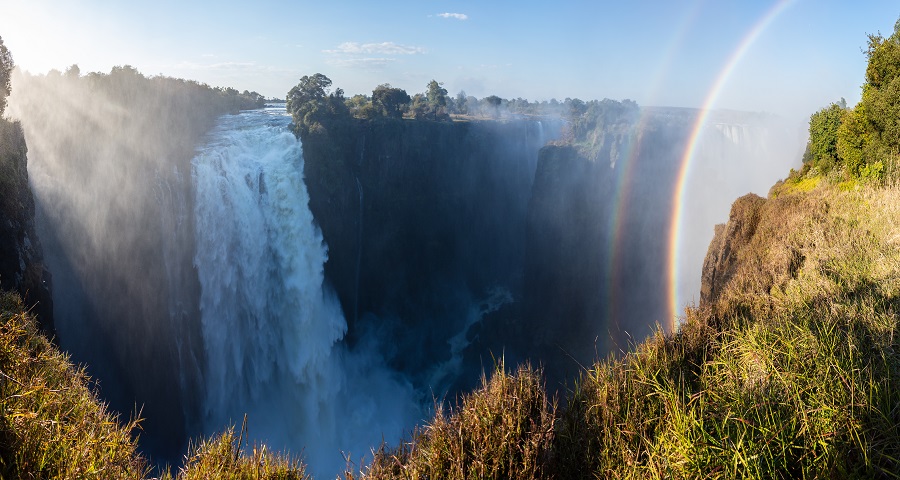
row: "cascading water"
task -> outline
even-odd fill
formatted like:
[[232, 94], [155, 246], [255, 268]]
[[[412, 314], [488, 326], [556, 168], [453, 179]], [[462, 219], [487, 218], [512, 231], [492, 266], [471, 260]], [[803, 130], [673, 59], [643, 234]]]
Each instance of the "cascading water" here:
[[303, 163], [300, 143], [288, 129], [289, 120], [282, 107], [223, 117], [208, 143], [193, 160], [197, 244], [195, 263], [201, 285], [200, 310], [207, 365], [204, 427], [208, 433], [237, 422], [248, 412], [251, 437], [268, 443], [270, 447], [304, 453], [314, 473], [335, 474], [344, 464], [343, 452], [357, 458], [384, 439], [398, 439], [403, 429], [411, 426], [420, 416], [411, 387], [383, 366], [383, 362], [367, 351], [348, 351], [340, 341], [348, 328], [335, 298], [323, 285], [327, 248], [308, 208], [309, 199], [302, 175]]

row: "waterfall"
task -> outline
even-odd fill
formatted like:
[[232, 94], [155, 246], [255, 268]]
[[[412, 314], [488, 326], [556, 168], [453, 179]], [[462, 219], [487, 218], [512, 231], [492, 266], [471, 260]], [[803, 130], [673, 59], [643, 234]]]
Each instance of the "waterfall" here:
[[308, 208], [309, 197], [302, 176], [302, 155], [300, 143], [287, 129], [289, 119], [281, 108], [224, 117], [206, 145], [193, 160], [193, 179], [195, 187], [196, 254], [194, 259], [201, 285], [200, 310], [207, 365], [204, 422], [207, 434], [239, 421], [248, 412], [251, 437], [268, 442], [271, 448], [304, 452], [312, 470], [334, 474], [345, 464], [340, 452], [360, 456], [384, 437], [396, 439], [417, 417], [411, 389], [368, 352], [348, 352], [340, 342], [348, 328], [335, 296], [324, 288], [324, 265], [328, 250]]

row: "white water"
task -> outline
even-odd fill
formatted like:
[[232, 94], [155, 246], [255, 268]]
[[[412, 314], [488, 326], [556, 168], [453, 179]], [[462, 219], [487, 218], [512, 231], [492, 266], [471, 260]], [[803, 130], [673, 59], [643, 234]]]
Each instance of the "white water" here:
[[396, 445], [404, 428], [409, 428], [420, 416], [411, 387], [385, 368], [379, 358], [364, 352], [348, 352], [340, 342], [347, 328], [336, 298], [323, 288], [323, 268], [328, 252], [308, 206], [309, 197], [302, 177], [303, 162], [300, 143], [287, 129], [289, 119], [280, 108], [223, 117], [208, 144], [193, 160], [197, 244], [195, 262], [202, 289], [200, 304], [207, 365], [204, 427], [208, 435], [240, 420], [248, 413], [250, 437], [278, 450], [288, 447], [294, 455], [302, 451], [314, 474], [334, 476], [345, 464], [342, 451], [357, 459], [384, 440]]

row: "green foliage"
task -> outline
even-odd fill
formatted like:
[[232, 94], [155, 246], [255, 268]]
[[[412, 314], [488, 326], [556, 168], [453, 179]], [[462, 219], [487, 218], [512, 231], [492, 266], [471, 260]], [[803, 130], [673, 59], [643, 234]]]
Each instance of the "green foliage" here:
[[819, 167], [822, 172], [827, 172], [831, 170], [837, 161], [838, 155], [837, 147], [838, 139], [838, 131], [844, 111], [838, 104], [833, 104], [813, 114], [809, 121], [809, 139], [803, 159], [803, 163], [810, 163]]
[[879, 184], [883, 181], [885, 169], [884, 164], [880, 161], [875, 161], [875, 162], [863, 165], [860, 169], [859, 176], [861, 179], [872, 183]]
[[370, 98], [365, 95], [358, 94], [344, 101], [347, 107], [353, 117], [361, 119], [371, 119], [377, 117], [379, 114]]
[[413, 95], [408, 111], [414, 119], [426, 119], [429, 115], [429, 108], [425, 96], [420, 93]]
[[[884, 179], [899, 174], [894, 167], [900, 151], [900, 32], [896, 28], [893, 34], [886, 38], [880, 35], [869, 35], [867, 53], [868, 61], [861, 101], [852, 109], [845, 109], [843, 105], [834, 104], [812, 115], [810, 119], [809, 141], [803, 162], [815, 165], [820, 172], [828, 174], [833, 168], [843, 172], [844, 179], [860, 179], [864, 174], [867, 181]], [[881, 166], [875, 166], [879, 161]]]
[[868, 37], [868, 43], [867, 52], [868, 62], [866, 72], [866, 84], [871, 86], [876, 89], [880, 89], [895, 79], [900, 73], [900, 38], [897, 33], [886, 39], [879, 34], [870, 34]]
[[0, 116], [2, 116], [6, 106], [7, 98], [11, 91], [11, 76], [14, 65], [13, 59], [8, 49], [3, 42], [2, 37], [0, 37]]
[[325, 125], [336, 122], [341, 123], [350, 117], [350, 112], [345, 102], [342, 89], [338, 88], [333, 92], [329, 92], [332, 81], [323, 74], [317, 73], [311, 76], [303, 76], [298, 84], [289, 91], [286, 101], [286, 109], [292, 116], [296, 133], [303, 135], [313, 132], [320, 132], [325, 131]]
[[[855, 110], [844, 110], [837, 132], [836, 152], [841, 161], [848, 169], [850, 173], [856, 175], [865, 162], [864, 157], [869, 144], [869, 135], [866, 130], [865, 120], [862, 114], [864, 109], [858, 106]], [[824, 168], [827, 164], [823, 163], [823, 170], [827, 172]], [[831, 158], [832, 166], [835, 160]]]
[[384, 117], [400, 119], [408, 107], [411, 99], [404, 89], [391, 87], [391, 84], [383, 84], [378, 86], [373, 90], [372, 99], [376, 109], [380, 111]]
[[442, 87], [443, 83], [439, 83], [435, 80], [428, 82], [426, 94], [425, 96], [428, 108], [428, 113], [435, 119], [439, 118], [449, 120], [449, 116], [447, 110], [449, 100], [448, 95], [448, 91]]

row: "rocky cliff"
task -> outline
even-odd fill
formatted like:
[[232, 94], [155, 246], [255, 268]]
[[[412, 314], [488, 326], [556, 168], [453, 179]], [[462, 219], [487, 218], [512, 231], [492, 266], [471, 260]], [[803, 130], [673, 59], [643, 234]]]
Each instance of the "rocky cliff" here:
[[54, 337], [53, 307], [51, 295], [51, 277], [43, 262], [43, 251], [35, 230], [35, 205], [28, 179], [27, 166], [27, 149], [21, 125], [0, 118], [0, 290], [9, 290], [18, 292], [29, 309], [37, 316], [42, 331], [50, 337]]
[[[483, 313], [510, 301], [521, 288], [525, 249], [525, 219], [539, 147], [559, 132], [560, 123], [533, 119], [502, 121], [442, 122], [385, 119], [355, 123], [307, 135], [302, 138], [310, 206], [330, 250], [325, 275], [337, 293], [350, 326], [349, 340], [355, 342], [372, 329], [392, 338], [389, 355], [400, 370], [421, 370], [424, 364], [439, 370], [474, 336], [470, 329]], [[452, 347], [447, 339], [457, 337], [462, 344]]]

